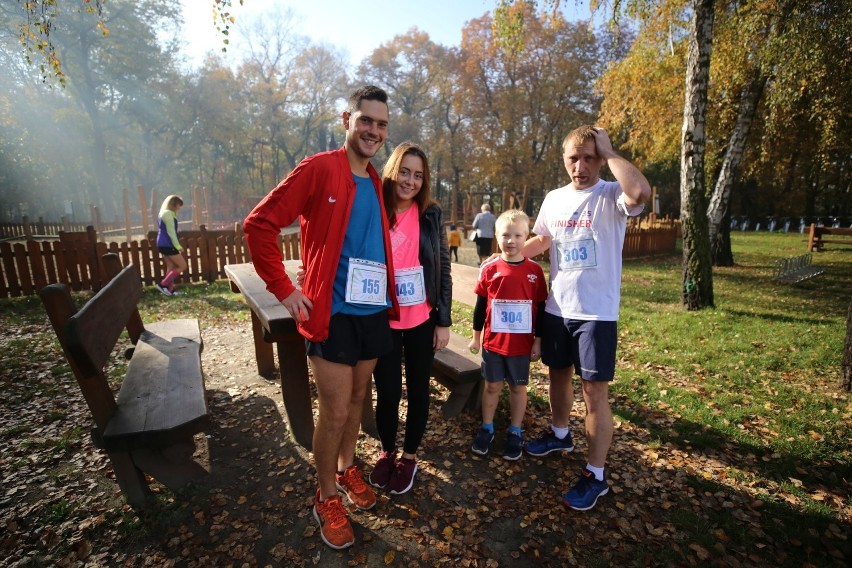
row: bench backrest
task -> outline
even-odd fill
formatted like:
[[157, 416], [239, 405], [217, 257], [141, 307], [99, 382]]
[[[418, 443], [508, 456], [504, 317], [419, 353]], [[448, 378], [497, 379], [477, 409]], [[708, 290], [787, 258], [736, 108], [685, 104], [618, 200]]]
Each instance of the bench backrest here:
[[134, 312], [138, 314], [137, 305], [142, 295], [141, 278], [136, 265], [128, 265], [67, 321], [63, 332], [67, 347], [82, 371], [87, 374], [94, 374], [103, 369], [128, 321]]
[[144, 328], [136, 306], [142, 295], [142, 283], [138, 269], [134, 264], [121, 269], [117, 255], [105, 255], [104, 259], [107, 275], [113, 278], [78, 311], [67, 287], [63, 284], [52, 284], [41, 290], [40, 295], [52, 325], [97, 425], [101, 429], [105, 428], [116, 409], [115, 398], [104, 374], [103, 370], [123, 330], [127, 329], [131, 339], [135, 344]]

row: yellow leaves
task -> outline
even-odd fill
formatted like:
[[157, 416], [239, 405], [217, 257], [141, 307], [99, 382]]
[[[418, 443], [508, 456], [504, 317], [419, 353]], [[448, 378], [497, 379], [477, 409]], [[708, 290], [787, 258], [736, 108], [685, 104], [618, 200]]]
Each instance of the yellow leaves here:
[[816, 432], [813, 430], [809, 430], [808, 433], [811, 437], [814, 440], [818, 442], [823, 442], [824, 441], [824, 437], [820, 434]]
[[688, 545], [692, 551], [696, 553], [696, 554], [700, 560], [707, 560], [710, 556], [708, 551], [700, 545], [696, 543], [692, 543]]

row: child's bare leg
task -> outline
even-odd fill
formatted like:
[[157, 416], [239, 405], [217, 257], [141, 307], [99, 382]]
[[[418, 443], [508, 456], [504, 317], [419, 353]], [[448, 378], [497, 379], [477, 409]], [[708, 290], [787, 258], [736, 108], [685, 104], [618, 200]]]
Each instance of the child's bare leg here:
[[510, 388], [509, 398], [510, 406], [511, 425], [521, 429], [527, 405], [527, 385], [516, 385], [508, 387]]
[[483, 424], [492, 424], [499, 400], [499, 396], [503, 386], [503, 382], [492, 382], [486, 380], [482, 398], [482, 420]]

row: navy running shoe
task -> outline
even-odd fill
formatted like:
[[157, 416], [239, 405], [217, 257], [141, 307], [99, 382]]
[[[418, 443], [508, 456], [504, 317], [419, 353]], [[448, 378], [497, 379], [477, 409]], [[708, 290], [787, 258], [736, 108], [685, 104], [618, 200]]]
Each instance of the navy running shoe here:
[[598, 481], [592, 472], [584, 468], [580, 478], [574, 487], [562, 496], [562, 500], [565, 505], [572, 509], [580, 511], [585, 511], [594, 507], [599, 497], [608, 493], [609, 487], [605, 479]]
[[508, 432], [506, 440], [506, 444], [503, 456], [505, 459], [514, 461], [519, 459], [522, 455], [523, 439], [521, 435], [513, 432]]
[[551, 453], [555, 451], [572, 452], [574, 447], [570, 431], [563, 439], [558, 439], [551, 429], [549, 429], [537, 439], [528, 441], [525, 445], [525, 449], [528, 454], [535, 456], [543, 456]]
[[489, 431], [483, 428], [478, 433], [472, 445], [472, 451], [480, 455], [485, 455], [488, 453], [489, 447], [495, 436], [494, 435], [493, 431]]

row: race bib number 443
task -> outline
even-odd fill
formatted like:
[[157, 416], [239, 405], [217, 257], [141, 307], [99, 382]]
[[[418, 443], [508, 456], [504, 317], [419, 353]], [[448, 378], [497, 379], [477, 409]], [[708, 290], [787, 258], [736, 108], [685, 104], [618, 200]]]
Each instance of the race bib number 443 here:
[[421, 265], [413, 268], [402, 269], [395, 271], [395, 278], [396, 294], [398, 302], [401, 306], [416, 305], [425, 301], [425, 291], [423, 269]]
[[387, 267], [382, 263], [352, 258], [349, 262], [345, 299], [347, 303], [385, 306], [387, 303]]

